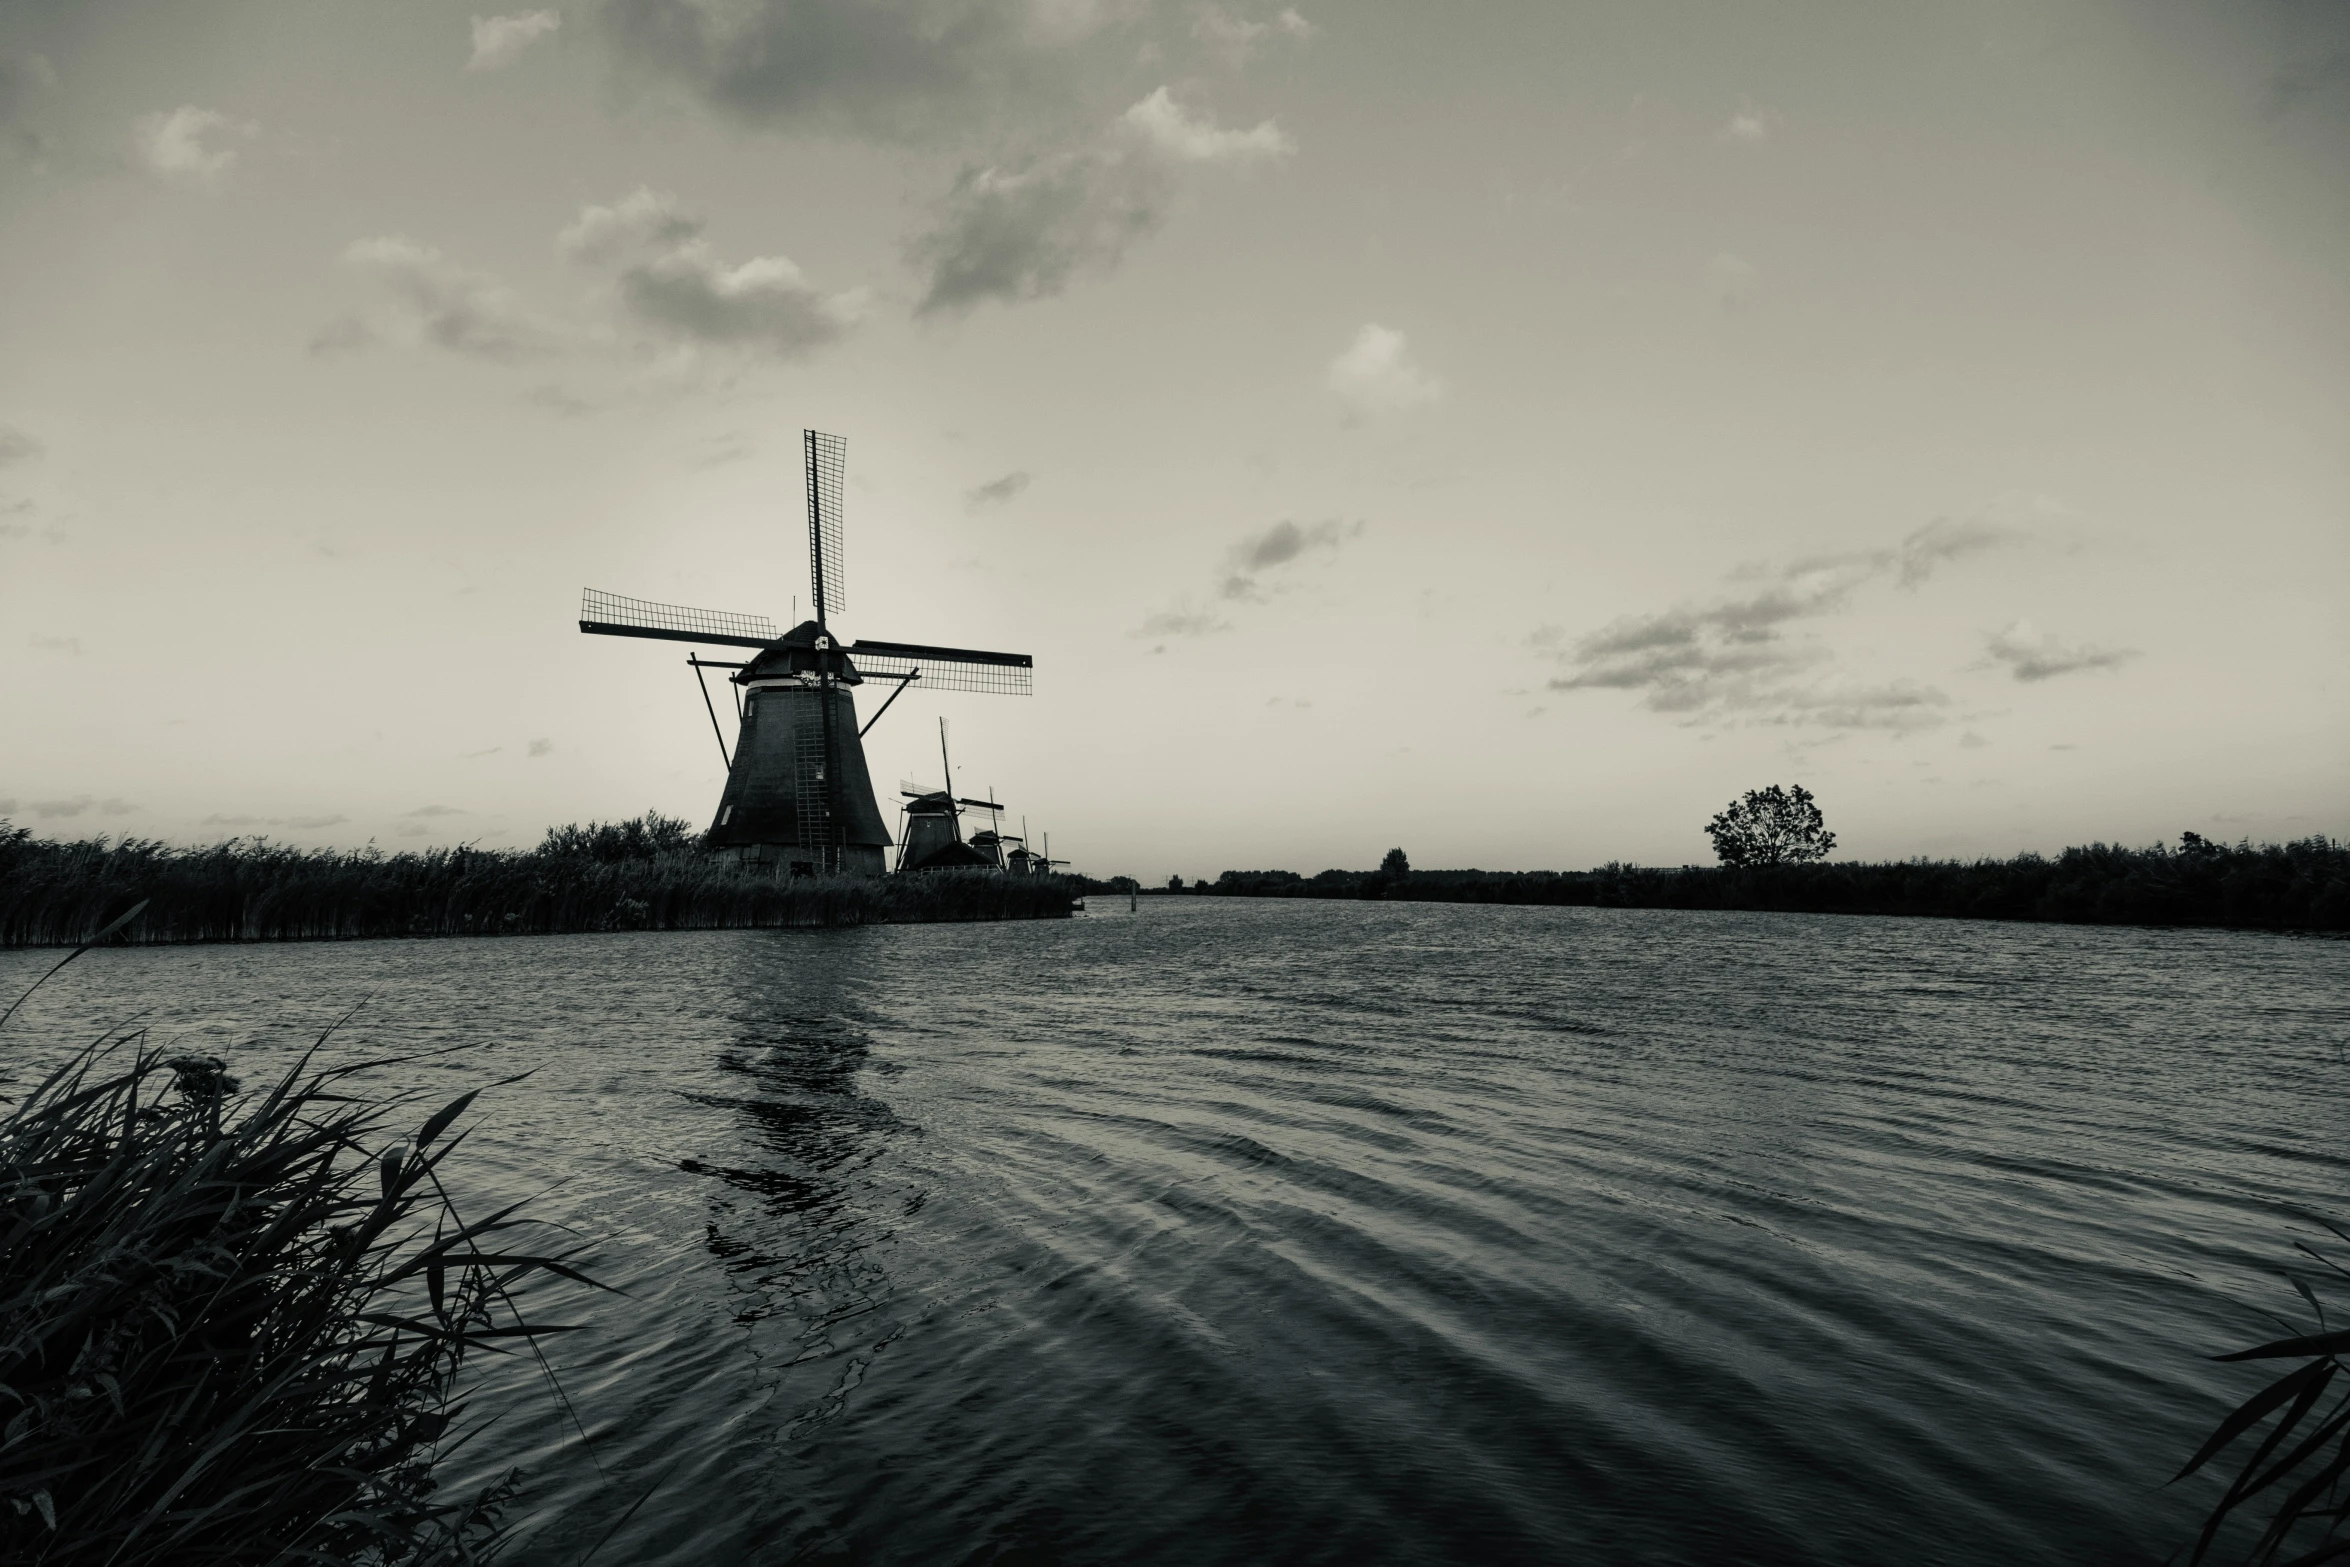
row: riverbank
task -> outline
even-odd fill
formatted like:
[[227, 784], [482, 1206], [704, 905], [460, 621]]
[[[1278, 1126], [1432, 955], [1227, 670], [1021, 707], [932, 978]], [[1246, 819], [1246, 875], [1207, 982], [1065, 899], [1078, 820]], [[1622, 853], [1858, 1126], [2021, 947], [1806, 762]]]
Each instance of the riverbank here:
[[2193, 839], [2179, 849], [2098, 844], [2067, 849], [2054, 858], [2026, 854], [2009, 860], [1658, 868], [1614, 864], [1587, 872], [1490, 872], [1478, 870], [1326, 871], [1310, 878], [1286, 871], [1232, 871], [1185, 889], [1185, 895], [1382, 900], [1823, 913], [2287, 930], [2350, 931], [2350, 847], [2318, 836], [2282, 845], [2220, 845]]
[[650, 818], [638, 823], [557, 829], [534, 851], [444, 849], [388, 855], [376, 850], [308, 850], [248, 839], [190, 849], [144, 840], [46, 841], [0, 823], [0, 947], [67, 946], [83, 941], [132, 904], [146, 899], [147, 910], [116, 939], [135, 944], [546, 934], [606, 931], [841, 927], [867, 924], [1061, 918], [1072, 914], [1078, 894], [1069, 879], [975, 871], [870, 879], [839, 877], [774, 878], [700, 852], [672, 825]]

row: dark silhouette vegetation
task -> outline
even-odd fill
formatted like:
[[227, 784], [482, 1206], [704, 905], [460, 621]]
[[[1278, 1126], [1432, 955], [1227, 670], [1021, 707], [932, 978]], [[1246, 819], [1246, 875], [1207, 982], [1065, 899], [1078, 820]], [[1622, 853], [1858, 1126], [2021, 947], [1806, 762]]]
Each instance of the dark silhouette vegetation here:
[[1712, 818], [1706, 829], [1721, 865], [1737, 867], [1761, 867], [1822, 861], [1836, 848], [1836, 835], [1826, 829], [1823, 816], [1811, 792], [1799, 785], [1790, 790], [1775, 785], [1749, 792]]
[[1661, 868], [1614, 864], [1586, 872], [1492, 872], [1479, 870], [1325, 871], [1310, 877], [1287, 871], [1230, 871], [1182, 890], [1188, 895], [1360, 899], [1600, 907], [1801, 912], [2321, 931], [2350, 931], [2350, 846], [2320, 836], [2280, 845], [2219, 845], [2189, 833], [2178, 847], [2093, 844], [2048, 857], [2028, 853], [2008, 860], [1796, 863], [1771, 865]]
[[308, 1062], [245, 1097], [217, 1058], [165, 1054], [134, 1034], [83, 1053], [43, 1081], [7, 1085], [17, 1099], [0, 1122], [0, 1381], [10, 1393], [0, 1440], [0, 1560], [53, 1567], [160, 1567], [289, 1561], [415, 1567], [485, 1560], [498, 1541], [517, 1472], [471, 1495], [442, 1496], [434, 1466], [483, 1427], [455, 1393], [467, 1356], [485, 1349], [524, 1350], [539, 1335], [567, 1330], [527, 1320], [525, 1283], [552, 1275], [590, 1283], [563, 1259], [517, 1248], [512, 1209], [459, 1216], [439, 1180], [472, 1093], [426, 1117], [414, 1100], [371, 1095], [354, 1080], [361, 1068], [314, 1069]]
[[968, 870], [876, 879], [830, 876], [779, 879], [701, 850], [698, 835], [683, 821], [651, 814], [629, 821], [553, 828], [535, 849], [312, 850], [244, 838], [197, 849], [138, 839], [46, 840], [0, 820], [0, 946], [74, 945], [138, 899], [150, 907], [119, 939], [138, 943], [528, 934], [598, 931], [840, 926], [879, 923], [1064, 917], [1073, 911], [1077, 888], [1066, 878]]
[[[2171, 1483], [2184, 1481], [2232, 1450], [2235, 1472], [2209, 1514], [2188, 1560], [2191, 1567], [2213, 1558], [2214, 1546], [2234, 1535], [2228, 1557], [2258, 1567], [2278, 1567], [2350, 1559], [2350, 1390], [2350, 1331], [2333, 1326], [2309, 1278], [2296, 1273], [2289, 1279], [2315, 1313], [2314, 1330], [2215, 1357], [2222, 1362], [2285, 1364], [2268, 1382], [2229, 1413]], [[2297, 1240], [2295, 1248], [2326, 1271], [2314, 1276], [2337, 1295], [2350, 1272], [2337, 1258]], [[2350, 1233], [2325, 1223], [2335, 1242], [2350, 1242]]]

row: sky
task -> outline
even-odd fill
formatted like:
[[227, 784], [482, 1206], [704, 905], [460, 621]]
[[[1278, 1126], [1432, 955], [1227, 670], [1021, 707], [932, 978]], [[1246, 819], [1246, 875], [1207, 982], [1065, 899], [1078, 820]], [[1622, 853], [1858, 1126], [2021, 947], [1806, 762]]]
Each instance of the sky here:
[[491, 13], [452, 4], [0, 2], [0, 815], [47, 835], [523, 847], [555, 822], [714, 812], [724, 768], [682, 644], [580, 636], [582, 588], [790, 621], [808, 610], [801, 429], [848, 441], [846, 635], [1033, 653], [1033, 698], [909, 692], [866, 739], [875, 782], [936, 784], [943, 717], [957, 774], [1093, 875], [1370, 866], [1397, 845], [1421, 868], [1702, 863], [1707, 818], [1748, 788], [1805, 785], [1853, 858], [2002, 855], [2087, 842], [2350, 836], [2350, 11], [2337, 0], [1402, 5], [1111, 0], [596, 0]]

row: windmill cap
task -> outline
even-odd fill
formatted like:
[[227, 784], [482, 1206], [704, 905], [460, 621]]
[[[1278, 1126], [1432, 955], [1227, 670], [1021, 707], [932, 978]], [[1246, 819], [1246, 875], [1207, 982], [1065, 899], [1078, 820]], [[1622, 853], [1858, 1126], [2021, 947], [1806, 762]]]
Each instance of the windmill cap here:
[[[837, 642], [813, 620], [803, 622], [769, 644], [735, 677], [739, 683], [785, 675], [811, 673], [818, 671], [820, 659], [828, 658], [833, 675], [844, 684], [862, 684], [861, 677]], [[818, 651], [819, 639], [829, 639], [832, 647], [828, 655]]]

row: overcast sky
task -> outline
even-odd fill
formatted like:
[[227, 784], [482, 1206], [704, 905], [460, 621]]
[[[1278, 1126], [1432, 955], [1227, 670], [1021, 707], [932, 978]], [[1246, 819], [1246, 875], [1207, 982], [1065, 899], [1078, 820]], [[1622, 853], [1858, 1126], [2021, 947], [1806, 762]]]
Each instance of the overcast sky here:
[[494, 14], [443, 3], [49, 4], [0, 4], [0, 813], [48, 834], [524, 845], [553, 822], [658, 810], [707, 822], [723, 769], [681, 645], [579, 636], [581, 587], [787, 619], [807, 602], [800, 429], [847, 438], [848, 635], [1033, 652], [1035, 698], [909, 694], [867, 740], [876, 782], [936, 779], [938, 716], [949, 717], [961, 790], [991, 789], [1094, 874], [1369, 865], [1398, 843], [1423, 867], [1703, 861], [1706, 817], [1748, 787], [1805, 783], [1856, 857], [2002, 854], [2087, 841], [2350, 835], [2350, 16], [2337, 2], [1847, 4], [1155, 4], [1139, 0], [591, 0]]

